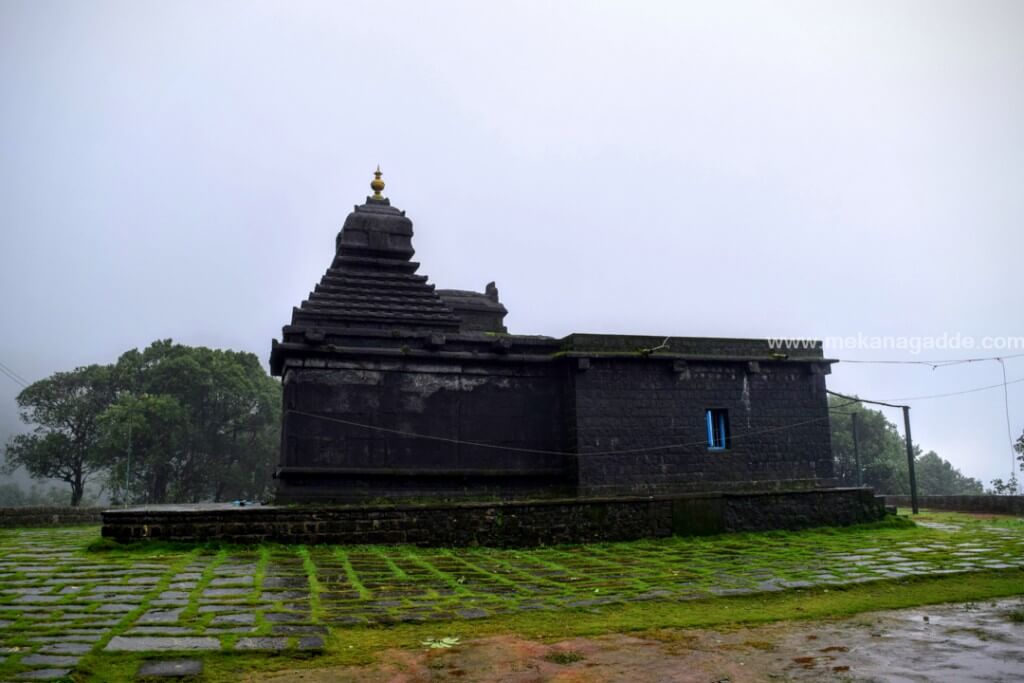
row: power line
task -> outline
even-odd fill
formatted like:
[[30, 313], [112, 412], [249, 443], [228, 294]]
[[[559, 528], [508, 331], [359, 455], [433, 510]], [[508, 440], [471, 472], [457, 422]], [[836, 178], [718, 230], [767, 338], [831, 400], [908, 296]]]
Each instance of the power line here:
[[25, 384], [29, 384], [28, 380], [27, 380], [9, 366], [0, 361], [0, 370], [3, 370], [5, 374], [11, 376], [18, 381]]
[[[289, 413], [376, 431], [414, 438], [507, 451], [548, 455], [571, 456], [582, 455], [578, 452], [524, 448], [483, 442], [469, 441], [377, 426], [299, 410], [288, 410]], [[616, 455], [656, 451], [707, 445], [707, 439], [698, 441], [640, 448], [604, 451], [588, 451], [583, 455]], [[730, 441], [793, 428], [830, 419], [827, 415], [825, 416], [780, 426], [734, 434], [728, 437]]]
[[863, 364], [886, 364], [909, 365], [922, 365], [930, 367], [934, 369], [942, 367], [979, 362], [994, 361], [1003, 361], [1016, 358], [1024, 357], [1024, 353], [986, 357], [952, 359], [922, 360], [909, 360], [887, 359], [880, 360], [858, 359], [839, 359], [840, 363]]
[[14, 380], [27, 386], [30, 382], [23, 377], [9, 366], [1, 362], [0, 363], [0, 369], [6, 374], [14, 379]]
[[23, 388], [26, 386], [22, 382], [18, 380], [12, 375], [2, 368], [0, 368], [0, 374], [2, 374], [14, 383]]
[[15, 372], [0, 362], [0, 374], [2, 374], [23, 389], [28, 387], [30, 385]]
[[836, 407], [840, 408], [853, 403], [865, 403], [895, 408], [903, 408], [907, 406], [897, 405], [877, 400], [864, 399], [853, 396], [850, 396], [829, 390], [826, 390], [826, 393], [848, 400], [848, 403]]
[[885, 400], [894, 402], [903, 401], [928, 400], [938, 398], [942, 398], [972, 393], [994, 389], [1017, 383], [1024, 382], [1024, 378], [1020, 378], [1001, 383], [953, 392], [911, 397], [891, 398]]
[[1004, 399], [1004, 404], [1008, 441], [1010, 447], [1011, 461], [1011, 480], [1015, 474], [1017, 467], [1017, 462], [1010, 416], [1005, 362], [1002, 358], [998, 359], [1002, 374], [1002, 384]]

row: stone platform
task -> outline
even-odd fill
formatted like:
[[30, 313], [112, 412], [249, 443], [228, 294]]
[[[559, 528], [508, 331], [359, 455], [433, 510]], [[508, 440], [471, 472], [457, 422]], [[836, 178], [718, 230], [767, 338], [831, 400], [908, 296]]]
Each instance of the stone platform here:
[[875, 521], [885, 516], [884, 499], [875, 496], [870, 489], [836, 488], [793, 491], [746, 493], [707, 493], [671, 496], [555, 499], [550, 500], [332, 506], [288, 506], [258, 505], [241, 507], [229, 504], [166, 505], [104, 510], [102, 536], [124, 542], [152, 539], [188, 542], [218, 541], [247, 544], [270, 542], [305, 544], [410, 544], [420, 546], [484, 546], [511, 547], [632, 540], [644, 538], [848, 525]]
[[[305, 657], [326, 645], [328, 631], [342, 652], [346, 645], [365, 647], [365, 627], [428, 623], [436, 636], [465, 634], [466, 621], [540, 612], [573, 620], [582, 610], [617, 609], [623, 605], [692, 601], [727, 596], [775, 593], [793, 589], [819, 589], [996, 571], [1024, 571], [1024, 526], [964, 517], [891, 529], [857, 528], [797, 533], [781, 537], [771, 534], [698, 539], [664, 538], [618, 546], [601, 544], [530, 549], [296, 546], [137, 549], [141, 552], [86, 550], [96, 539], [97, 527], [11, 529], [0, 532], [0, 681], [61, 679], [116, 681], [125, 677], [104, 676], [97, 664], [135, 657], [181, 669], [183, 656], [203, 660], [210, 653], [273, 657]], [[72, 674], [82, 657], [88, 657], [88, 673]]]

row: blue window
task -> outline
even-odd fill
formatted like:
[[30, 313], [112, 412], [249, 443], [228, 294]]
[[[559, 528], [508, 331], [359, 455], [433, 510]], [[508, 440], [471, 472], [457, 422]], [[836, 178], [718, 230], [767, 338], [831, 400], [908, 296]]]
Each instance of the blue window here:
[[708, 409], [706, 412], [706, 424], [708, 444], [709, 450], [725, 450], [730, 446], [729, 435], [728, 411], [724, 409]]

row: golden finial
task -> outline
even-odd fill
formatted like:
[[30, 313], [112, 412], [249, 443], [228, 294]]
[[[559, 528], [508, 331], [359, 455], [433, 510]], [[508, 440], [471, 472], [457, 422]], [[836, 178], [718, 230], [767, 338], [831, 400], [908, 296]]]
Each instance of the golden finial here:
[[376, 171], [374, 173], [375, 178], [371, 181], [370, 186], [374, 192], [373, 199], [380, 200], [384, 199], [382, 192], [385, 188], [385, 184], [381, 177], [382, 177], [382, 173], [378, 164]]

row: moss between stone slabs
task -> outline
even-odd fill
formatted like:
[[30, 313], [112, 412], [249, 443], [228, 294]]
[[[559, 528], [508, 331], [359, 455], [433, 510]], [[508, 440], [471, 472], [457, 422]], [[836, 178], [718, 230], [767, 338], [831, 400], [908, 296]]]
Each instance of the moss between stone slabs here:
[[[950, 602], [972, 601], [1023, 594], [1021, 571], [1017, 570], [930, 579], [897, 580], [858, 585], [844, 590], [795, 590], [777, 594], [715, 598], [698, 602], [632, 604], [594, 612], [574, 611], [569, 619], [565, 613], [531, 613], [479, 621], [456, 622], [445, 625], [403, 624], [387, 628], [355, 628], [335, 630], [326, 651], [320, 656], [293, 654], [287, 656], [217, 653], [198, 655], [206, 663], [204, 681], [218, 682], [238, 681], [240, 671], [282, 670], [372, 663], [378, 653], [389, 648], [419, 648], [424, 640], [442, 635], [456, 635], [462, 640], [508, 632], [550, 643], [572, 637], [621, 632], [650, 632], [676, 628], [717, 627], [792, 619], [836, 618], [862, 612]], [[153, 655], [114, 655], [98, 653], [84, 658], [72, 680], [96, 682], [131, 681], [141, 662]]]
[[[35, 638], [57, 636], [75, 619], [95, 615], [106, 594], [88, 592], [105, 584], [130, 585], [130, 572], [144, 571], [151, 577], [133, 610], [116, 618], [92, 651], [79, 661], [73, 681], [130, 681], [143, 660], [183, 655], [164, 653], [104, 653], [101, 648], [113, 637], [127, 633], [141, 614], [160, 607], [155, 602], [180, 576], [194, 575], [178, 623], [198, 633], [215, 634], [227, 649], [241, 636], [209, 629], [216, 613], [199, 610], [206, 604], [253, 614], [250, 636], [270, 635], [293, 617], [310, 628], [330, 628], [319, 656], [294, 649], [298, 636], [286, 635], [293, 648], [280, 653], [216, 652], [187, 654], [205, 662], [205, 681], [237, 681], [240, 671], [365, 663], [386, 647], [416, 647], [430, 637], [456, 636], [462, 639], [507, 632], [547, 640], [604, 633], [842, 616], [869, 610], [1024, 594], [1024, 520], [937, 513], [917, 518], [936, 527], [915, 526], [903, 519], [851, 528], [649, 540], [626, 543], [524, 549], [300, 546], [190, 546], [160, 543], [123, 547], [96, 542], [96, 528], [0, 531], [0, 589], [38, 590], [55, 597], [54, 610], [29, 620], [14, 602], [17, 593], [0, 592], [0, 646], [34, 648]], [[227, 572], [247, 588], [221, 598], [204, 593]], [[15, 675], [18, 653], [0, 662], [0, 680]], [[32, 552], [51, 556], [52, 567], [38, 566]], [[60, 594], [65, 587], [82, 588], [79, 593]], [[77, 610], [62, 616], [61, 606]], [[73, 575], [75, 586], [60, 577]]]

